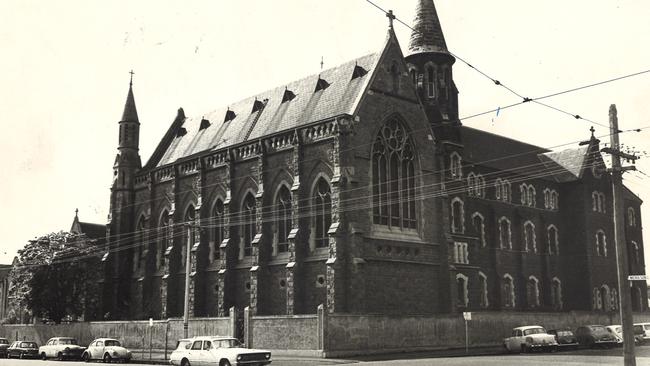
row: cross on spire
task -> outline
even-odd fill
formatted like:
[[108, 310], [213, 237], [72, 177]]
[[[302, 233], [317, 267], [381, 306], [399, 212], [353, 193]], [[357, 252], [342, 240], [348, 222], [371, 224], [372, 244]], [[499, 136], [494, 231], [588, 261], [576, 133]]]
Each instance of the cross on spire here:
[[75, 210], [75, 217], [78, 217], [78, 213], [79, 211], [77, 207]]
[[323, 69], [324, 63], [324, 59], [322, 55], [320, 63], [321, 70]]
[[592, 125], [590, 128], [591, 136], [594, 137], [595, 129]]
[[130, 73], [130, 86], [132, 86], [133, 75], [135, 74], [133, 70], [132, 70], [128, 73]]
[[392, 29], [393, 29], [393, 22], [396, 17], [393, 12], [394, 11], [390, 10], [386, 13], [386, 16], [389, 20], [389, 28]]

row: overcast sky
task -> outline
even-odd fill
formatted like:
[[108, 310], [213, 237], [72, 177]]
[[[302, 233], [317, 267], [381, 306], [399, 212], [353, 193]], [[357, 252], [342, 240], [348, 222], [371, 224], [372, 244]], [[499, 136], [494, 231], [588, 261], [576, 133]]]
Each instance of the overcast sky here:
[[[134, 92], [141, 124], [140, 153], [144, 164], [181, 106], [189, 116], [199, 116], [214, 109], [320, 70], [321, 56], [327, 68], [380, 49], [386, 36], [387, 20], [381, 12], [363, 0], [276, 0], [163, 2], [159, 1], [47, 1], [1, 0], [0, 45], [0, 109], [2, 178], [0, 182], [0, 263], [8, 263], [27, 240], [50, 232], [69, 229], [77, 207], [82, 221], [106, 224], [113, 161], [116, 153], [118, 126], [128, 88], [129, 70], [134, 69]], [[438, 0], [436, 4], [449, 49], [483, 71], [525, 96], [535, 97], [639, 71], [650, 69], [650, 47], [646, 44], [650, 31], [650, 2], [643, 0], [576, 0], [518, 1]], [[650, 73], [636, 77], [545, 100], [547, 104], [607, 125], [609, 104], [617, 104], [621, 129], [650, 127]], [[547, 147], [588, 139], [591, 124], [530, 103], [495, 114], [467, 120], [463, 124]], [[460, 116], [467, 116], [520, 101], [459, 61], [454, 65], [454, 78], [459, 90]], [[377, 4], [393, 12], [408, 24], [412, 21], [416, 0], [376, 0]], [[626, 173], [626, 185], [646, 200], [650, 195], [650, 178], [640, 173]], [[621, 133], [622, 143], [650, 153], [650, 128], [640, 133]], [[411, 30], [397, 23], [395, 28], [403, 49], [407, 48]], [[641, 172], [650, 175], [650, 157], [637, 163]], [[606, 128], [595, 125], [597, 136], [609, 133]], [[650, 218], [650, 201], [642, 213]]]

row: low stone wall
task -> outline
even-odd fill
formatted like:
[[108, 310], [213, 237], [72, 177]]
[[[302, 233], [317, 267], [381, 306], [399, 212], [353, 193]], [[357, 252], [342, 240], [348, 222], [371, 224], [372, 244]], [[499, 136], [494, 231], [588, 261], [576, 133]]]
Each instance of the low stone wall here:
[[[247, 310], [244, 317], [245, 341], [251, 347], [272, 350], [276, 356], [287, 354], [331, 357], [405, 351], [429, 350], [465, 347], [465, 323], [461, 314], [427, 315], [374, 315], [326, 314], [320, 306], [317, 314], [290, 316], [251, 316]], [[34, 340], [41, 345], [54, 336], [75, 336], [83, 346], [100, 337], [111, 337], [121, 340], [128, 349], [173, 349], [178, 339], [183, 338], [183, 323], [180, 318], [161, 321], [155, 321], [150, 328], [148, 321], [118, 321], [92, 322], [57, 325], [0, 325], [0, 338]], [[542, 325], [548, 329], [559, 328], [575, 329], [578, 325], [591, 324], [621, 324], [617, 313], [568, 312], [564, 313], [510, 312], [472, 312], [472, 319], [468, 324], [469, 341], [472, 346], [491, 346], [500, 345], [503, 338], [509, 336], [512, 328], [523, 325]], [[196, 335], [214, 335], [233, 336], [236, 324], [234, 316], [227, 318], [196, 318], [190, 320], [188, 331], [190, 337]], [[634, 315], [634, 322], [650, 322], [650, 313], [638, 313]]]
[[[327, 316], [326, 341], [324, 352], [327, 357], [407, 351], [430, 350], [465, 347], [465, 324], [462, 314], [438, 315], [411, 315], [397, 316], [375, 315], [351, 315], [335, 314]], [[512, 328], [524, 325], [541, 325], [548, 329], [561, 328], [576, 329], [579, 325], [592, 324], [620, 324], [619, 315], [615, 313], [570, 312], [562, 313], [481, 312], [474, 312], [468, 324], [469, 343], [473, 346], [500, 346], [503, 338], [510, 335]], [[634, 322], [650, 321], [650, 313], [635, 314]]]

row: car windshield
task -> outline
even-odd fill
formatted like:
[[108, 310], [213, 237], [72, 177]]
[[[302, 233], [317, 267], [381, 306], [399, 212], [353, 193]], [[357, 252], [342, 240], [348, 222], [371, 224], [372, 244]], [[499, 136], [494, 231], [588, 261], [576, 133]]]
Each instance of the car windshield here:
[[524, 335], [541, 334], [546, 333], [545, 329], [540, 327], [536, 327], [538, 328], [532, 328], [524, 330]]
[[120, 346], [120, 342], [116, 340], [106, 340], [105, 342], [105, 346], [108, 347], [113, 347], [111, 346], [118, 347]]
[[188, 346], [191, 342], [187, 340], [180, 340], [182, 341], [178, 341], [177, 348], [175, 349], [179, 350], [187, 348], [189, 348]]
[[20, 347], [21, 348], [37, 348], [37, 347], [36, 343], [32, 342], [21, 342]]
[[236, 339], [217, 339], [213, 340], [213, 347], [216, 348], [239, 348], [241, 347], [241, 343]]
[[558, 335], [561, 336], [573, 336], [573, 333], [570, 331], [558, 331]]
[[76, 345], [78, 344], [76, 340], [77, 339], [67, 338], [62, 338], [64, 339], [59, 339], [58, 344], [61, 345]]

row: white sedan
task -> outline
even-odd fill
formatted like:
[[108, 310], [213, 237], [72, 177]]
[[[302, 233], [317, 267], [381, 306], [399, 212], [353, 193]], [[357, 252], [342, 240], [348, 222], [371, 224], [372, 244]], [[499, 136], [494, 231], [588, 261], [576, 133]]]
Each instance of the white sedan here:
[[191, 338], [191, 343], [188, 343], [180, 359], [171, 361], [172, 365], [189, 366], [227, 366], [236, 365], [259, 366], [267, 365], [271, 363], [271, 352], [263, 350], [249, 349], [243, 347], [237, 339], [228, 337], [214, 337], [205, 336]]
[[557, 342], [554, 336], [550, 334], [548, 334], [544, 328], [540, 326], [522, 326], [522, 327], [513, 328], [511, 337], [505, 338], [503, 344], [508, 352], [529, 352], [535, 350], [546, 350], [555, 351], [557, 348]]
[[106, 363], [110, 363], [114, 360], [125, 361], [129, 361], [132, 356], [131, 352], [122, 346], [118, 340], [110, 338], [99, 338], [90, 343], [90, 344], [83, 354], [82, 359], [87, 362], [91, 360], [102, 360]]

